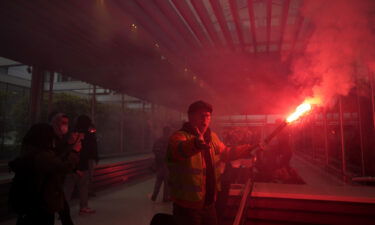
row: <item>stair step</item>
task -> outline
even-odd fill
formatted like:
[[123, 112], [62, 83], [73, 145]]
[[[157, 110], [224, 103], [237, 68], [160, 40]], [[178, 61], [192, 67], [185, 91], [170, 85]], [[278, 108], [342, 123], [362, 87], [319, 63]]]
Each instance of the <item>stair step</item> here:
[[[342, 187], [327, 191], [318, 188], [315, 190], [309, 187], [295, 185], [284, 186], [272, 184], [268, 186], [261, 184], [264, 189], [259, 189], [252, 193], [246, 214], [247, 214], [246, 224], [250, 225], [255, 224], [260, 224], [264, 225], [269, 224], [283, 224], [298, 225], [296, 224], [310, 225], [314, 224], [319, 225], [371, 225], [375, 224], [375, 202], [372, 195], [366, 198], [367, 191], [363, 197], [359, 194], [345, 195]], [[241, 197], [241, 191], [238, 187], [231, 189], [225, 210], [222, 217], [223, 223], [231, 224], [237, 212]], [[356, 187], [348, 189], [351, 194]]]
[[251, 220], [256, 219], [256, 220], [281, 221], [286, 222], [315, 224], [344, 225], [353, 225], [357, 224], [364, 225], [373, 225], [375, 220], [374, 216], [353, 215], [347, 214], [338, 214], [330, 213], [312, 212], [298, 211], [282, 210], [260, 209], [249, 209], [247, 216], [247, 220]]

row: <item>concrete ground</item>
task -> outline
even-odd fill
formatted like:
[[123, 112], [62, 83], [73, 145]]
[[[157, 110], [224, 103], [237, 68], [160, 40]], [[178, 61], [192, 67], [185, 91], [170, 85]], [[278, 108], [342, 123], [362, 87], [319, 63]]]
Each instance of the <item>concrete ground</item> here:
[[[77, 202], [73, 202], [71, 208], [72, 217], [75, 225], [146, 225], [150, 224], [153, 215], [157, 213], [171, 213], [172, 209], [172, 203], [162, 203], [161, 200], [162, 196], [160, 192], [156, 202], [152, 202], [149, 198], [151, 194], [155, 180], [153, 176], [149, 176], [134, 182], [117, 186], [97, 193], [97, 196], [90, 199], [89, 204], [93, 209], [97, 210], [96, 214], [80, 216], [78, 213], [79, 208]], [[16, 225], [16, 220], [14, 219], [0, 223], [2, 225]], [[62, 224], [57, 219], [55, 225]]]
[[[172, 208], [172, 203], [161, 203], [162, 193], [160, 193], [156, 202], [152, 202], [149, 197], [151, 194], [155, 179], [153, 174], [146, 177], [121, 185], [98, 192], [96, 197], [90, 199], [89, 203], [92, 208], [97, 210], [96, 214], [81, 216], [78, 215], [78, 209], [77, 200], [73, 202], [71, 208], [73, 221], [78, 225], [149, 225], [152, 217], [157, 213], [167, 213], [171, 214]], [[253, 193], [254, 196], [268, 196], [294, 198], [324, 199], [328, 200], [343, 201], [368, 202], [375, 203], [375, 187], [363, 186], [354, 186], [347, 184], [319, 169], [310, 163], [298, 157], [293, 157], [291, 164], [292, 166], [304, 180], [306, 184], [302, 185], [293, 185], [262, 183], [256, 183]], [[16, 221], [14, 219], [0, 223], [2, 225], [15, 225]], [[61, 224], [58, 220], [55, 225]]]

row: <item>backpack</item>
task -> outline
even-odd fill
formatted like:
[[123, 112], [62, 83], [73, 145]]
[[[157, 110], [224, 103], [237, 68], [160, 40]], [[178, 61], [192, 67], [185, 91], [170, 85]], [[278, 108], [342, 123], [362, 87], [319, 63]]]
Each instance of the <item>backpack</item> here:
[[150, 225], [176, 225], [176, 221], [175, 223], [173, 215], [162, 213], [158, 213], [154, 215], [150, 223]]
[[8, 163], [10, 171], [14, 172], [15, 174], [12, 180], [8, 196], [8, 202], [10, 210], [15, 213], [21, 215], [29, 212], [32, 208], [36, 206], [37, 202], [38, 193], [37, 188], [33, 162], [34, 157], [30, 156], [20, 156], [13, 160]]

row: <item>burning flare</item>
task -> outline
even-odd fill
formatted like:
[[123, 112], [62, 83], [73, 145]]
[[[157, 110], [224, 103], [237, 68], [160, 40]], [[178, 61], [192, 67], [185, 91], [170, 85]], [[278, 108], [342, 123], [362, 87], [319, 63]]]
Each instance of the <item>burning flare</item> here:
[[303, 115], [310, 111], [312, 107], [311, 104], [319, 104], [321, 103], [321, 99], [319, 98], [311, 98], [307, 99], [300, 105], [296, 108], [295, 112], [290, 115], [287, 119], [280, 124], [279, 125], [273, 132], [264, 139], [264, 143], [267, 144], [279, 133], [290, 123], [296, 120]]
[[311, 104], [317, 104], [321, 103], [320, 98], [309, 98], [311, 99], [306, 99], [303, 103], [296, 108], [295, 112], [290, 115], [287, 119], [280, 124], [279, 125], [273, 132], [264, 139], [264, 143], [267, 144], [279, 133], [290, 123], [296, 120], [303, 115], [310, 111], [312, 107]]
[[296, 108], [295, 112], [293, 113], [286, 119], [287, 123], [290, 123], [296, 120], [300, 117], [312, 109], [311, 104], [307, 102], [304, 102]]

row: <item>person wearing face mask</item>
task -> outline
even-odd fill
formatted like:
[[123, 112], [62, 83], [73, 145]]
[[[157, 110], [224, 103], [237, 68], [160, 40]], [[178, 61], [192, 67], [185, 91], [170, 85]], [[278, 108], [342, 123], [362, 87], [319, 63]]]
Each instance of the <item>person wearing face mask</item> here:
[[[53, 112], [49, 117], [50, 124], [53, 128], [54, 132], [54, 150], [57, 156], [64, 160], [68, 160], [74, 163], [71, 170], [65, 175], [64, 180], [66, 179], [65, 177], [72, 173], [76, 172], [79, 161], [80, 142], [75, 141], [78, 137], [77, 133], [68, 134], [69, 128], [69, 119], [66, 114], [59, 112]], [[72, 225], [74, 224], [71, 218], [70, 211], [70, 207], [65, 195], [64, 206], [62, 210], [58, 212], [62, 225]]]
[[50, 123], [53, 128], [55, 137], [54, 139], [55, 145], [55, 149], [58, 154], [63, 154], [69, 151], [70, 145], [69, 147], [68, 140], [69, 122], [69, 118], [63, 113], [57, 112], [55, 112], [51, 114], [49, 119]]
[[221, 162], [225, 162], [242, 158], [250, 158], [252, 151], [258, 147], [262, 149], [264, 144], [260, 143], [255, 145], [246, 144], [242, 145], [235, 145], [228, 147], [223, 144], [215, 133], [210, 130], [211, 114], [213, 110], [211, 105], [203, 101], [197, 101], [190, 105], [188, 111], [188, 122], [184, 123], [181, 129], [177, 131], [170, 137], [167, 155], [167, 161], [169, 172], [170, 195], [173, 202], [173, 215], [177, 224], [182, 225], [217, 225], [218, 223], [215, 206], [217, 195], [220, 190]]
[[[68, 159], [64, 159], [56, 154], [53, 148], [54, 138], [54, 130], [48, 123], [38, 123], [31, 127], [23, 139], [21, 155], [17, 158], [9, 163], [10, 170], [15, 172], [15, 177], [12, 184], [13, 188], [10, 193], [10, 196], [14, 196], [17, 201], [13, 204], [17, 209], [16, 213], [18, 214], [17, 225], [34, 225], [38, 224], [49, 225], [54, 225], [54, 213], [63, 211], [66, 206], [64, 198], [63, 187], [64, 175], [73, 169], [75, 162]], [[73, 224], [72, 222], [62, 221], [62, 224]]]

